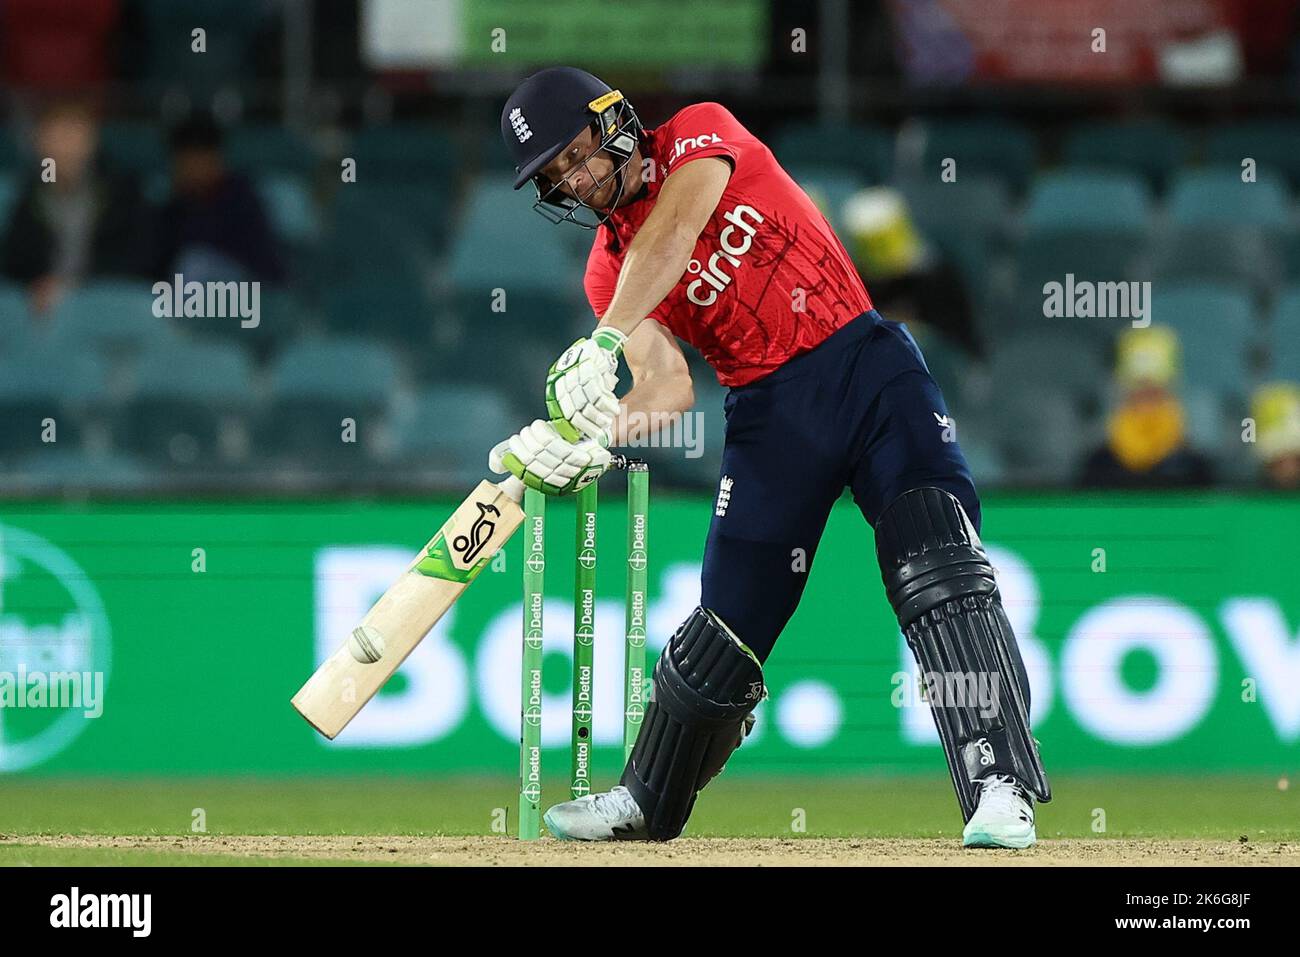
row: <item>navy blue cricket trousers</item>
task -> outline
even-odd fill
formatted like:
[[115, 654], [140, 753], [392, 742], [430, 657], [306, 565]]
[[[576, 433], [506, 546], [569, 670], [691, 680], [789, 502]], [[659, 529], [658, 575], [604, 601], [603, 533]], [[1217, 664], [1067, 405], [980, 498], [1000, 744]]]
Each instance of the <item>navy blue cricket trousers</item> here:
[[[701, 603], [719, 616], [764, 661], [800, 600], [831, 507], [847, 486], [871, 525], [896, 496], [919, 486], [936, 486], [957, 496], [978, 531], [981, 511], [972, 478], [948, 421], [945, 403], [913, 338], [902, 324], [884, 320], [873, 310], [855, 318], [810, 352], [801, 355], [757, 382], [730, 390], [725, 400], [726, 430], [719, 488], [703, 561]], [[878, 575], [876, 562], [864, 552], [861, 574]]]

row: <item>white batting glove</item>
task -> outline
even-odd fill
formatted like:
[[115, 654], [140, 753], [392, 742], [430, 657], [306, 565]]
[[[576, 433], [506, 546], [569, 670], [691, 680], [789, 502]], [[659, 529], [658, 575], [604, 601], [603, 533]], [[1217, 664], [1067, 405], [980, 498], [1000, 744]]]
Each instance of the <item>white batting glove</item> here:
[[616, 329], [603, 327], [594, 331], [591, 337], [577, 340], [557, 359], [548, 372], [546, 387], [546, 403], [548, 415], [560, 436], [573, 441], [586, 437], [608, 447], [614, 421], [618, 413], [619, 403], [614, 391], [617, 384], [617, 363], [627, 337]]
[[539, 419], [494, 447], [489, 456], [489, 467], [494, 473], [509, 472], [528, 486], [549, 495], [572, 494], [599, 478], [611, 465], [611, 453], [602, 445], [586, 437], [572, 443], [562, 437], [552, 423]]

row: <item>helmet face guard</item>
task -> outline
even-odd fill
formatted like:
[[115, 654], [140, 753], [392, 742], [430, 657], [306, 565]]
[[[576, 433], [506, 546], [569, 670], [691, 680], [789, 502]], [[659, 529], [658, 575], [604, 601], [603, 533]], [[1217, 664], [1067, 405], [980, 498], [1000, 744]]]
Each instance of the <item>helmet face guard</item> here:
[[[594, 229], [607, 222], [624, 195], [626, 180], [626, 169], [636, 150], [643, 128], [632, 106], [616, 89], [588, 103], [587, 108], [594, 114], [591, 123], [599, 143], [582, 163], [594, 185], [580, 198], [566, 191], [565, 181], [554, 183], [540, 171], [531, 178], [537, 197], [532, 208], [553, 223], [572, 222], [584, 228]], [[607, 153], [614, 161], [613, 171], [598, 181], [586, 164], [601, 151]], [[601, 210], [589, 204], [588, 200], [601, 192], [611, 181], [618, 184], [608, 210]]]

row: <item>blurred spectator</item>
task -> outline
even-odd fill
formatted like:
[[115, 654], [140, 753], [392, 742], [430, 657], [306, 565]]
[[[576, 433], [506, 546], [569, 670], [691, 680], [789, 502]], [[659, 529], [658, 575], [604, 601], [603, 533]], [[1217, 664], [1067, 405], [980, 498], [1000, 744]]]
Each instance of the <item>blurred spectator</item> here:
[[1262, 479], [1266, 486], [1277, 489], [1294, 490], [1300, 489], [1300, 386], [1290, 383], [1276, 383], [1259, 388], [1252, 401], [1252, 415], [1256, 424], [1256, 453], [1263, 466]]
[[86, 103], [65, 100], [46, 107], [35, 124], [32, 149], [38, 164], [22, 189], [0, 243], [0, 275], [28, 285], [34, 313], [43, 313], [53, 307], [68, 288], [96, 276], [147, 276], [153, 255], [149, 226], [152, 218], [134, 179], [112, 172], [96, 161], [99, 138], [98, 120]]
[[121, 13], [121, 0], [3, 0], [0, 4], [0, 56], [6, 86], [47, 91], [82, 91], [103, 86], [110, 79], [113, 33]]
[[208, 114], [197, 114], [173, 130], [171, 137], [172, 171], [172, 192], [160, 215], [158, 268], [163, 275], [183, 274], [187, 281], [230, 281], [247, 279], [278, 282], [284, 275], [281, 257], [261, 199], [249, 179], [228, 169], [222, 150], [222, 134], [216, 123]]
[[1213, 467], [1208, 457], [1186, 445], [1184, 409], [1173, 388], [1179, 372], [1179, 348], [1176, 334], [1169, 328], [1155, 326], [1127, 330], [1120, 338], [1114, 380], [1120, 394], [1120, 403], [1107, 422], [1107, 441], [1087, 457], [1080, 482], [1087, 487], [1118, 488], [1204, 487], [1213, 483]]
[[861, 190], [845, 201], [844, 216], [849, 250], [870, 291], [872, 299], [887, 319], [913, 324], [918, 322], [938, 330], [975, 358], [983, 354], [961, 273], [916, 231], [904, 196], [889, 187], [874, 187]]

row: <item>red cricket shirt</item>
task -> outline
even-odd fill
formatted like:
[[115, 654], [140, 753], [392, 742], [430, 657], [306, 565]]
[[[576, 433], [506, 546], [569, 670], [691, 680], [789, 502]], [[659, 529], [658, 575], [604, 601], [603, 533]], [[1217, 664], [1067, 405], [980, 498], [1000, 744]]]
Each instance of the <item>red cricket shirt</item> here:
[[615, 211], [609, 222], [599, 228], [588, 260], [584, 285], [595, 315], [602, 316], [612, 298], [627, 246], [654, 206], [661, 183], [679, 166], [702, 157], [720, 156], [729, 159], [733, 172], [717, 207], [700, 236], [685, 274], [650, 316], [697, 349], [726, 386], [744, 385], [763, 377], [795, 356], [810, 350], [851, 319], [872, 308], [871, 300], [848, 254], [815, 204], [779, 165], [770, 150], [744, 128], [726, 108], [716, 103], [701, 103], [686, 107], [642, 138], [642, 155], [654, 161], [645, 196]]

